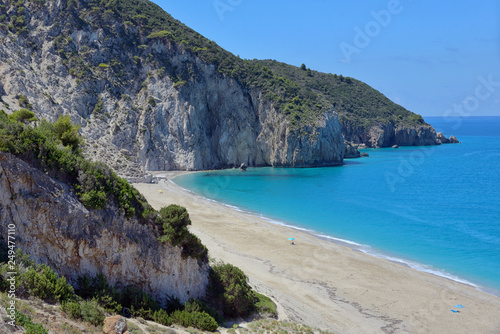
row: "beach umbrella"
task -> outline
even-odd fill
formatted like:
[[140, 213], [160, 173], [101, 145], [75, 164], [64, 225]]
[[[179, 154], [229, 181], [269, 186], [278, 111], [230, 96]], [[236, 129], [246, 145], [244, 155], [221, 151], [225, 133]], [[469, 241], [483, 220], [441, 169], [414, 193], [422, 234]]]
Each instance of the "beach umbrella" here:
[[296, 240], [292, 237], [289, 237], [288, 240], [292, 241]]
[[454, 308], [465, 308], [463, 305], [459, 304], [454, 306], [456, 307]]

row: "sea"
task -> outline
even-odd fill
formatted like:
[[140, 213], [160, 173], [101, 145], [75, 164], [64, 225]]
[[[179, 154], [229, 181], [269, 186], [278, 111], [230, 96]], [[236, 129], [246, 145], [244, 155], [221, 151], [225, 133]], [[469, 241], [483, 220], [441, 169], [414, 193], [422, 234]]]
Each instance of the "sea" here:
[[458, 118], [426, 117], [425, 120], [447, 136], [455, 135], [461, 143], [427, 146], [373, 149], [363, 149], [370, 157], [346, 159], [344, 166], [321, 168], [249, 168], [245, 173], [237, 169], [211, 171], [188, 174], [173, 179], [176, 184], [209, 199], [264, 218], [273, 223], [285, 225], [310, 232], [321, 238], [344, 244], [366, 253], [470, 285], [488, 293], [500, 296], [500, 117], [466, 117]]

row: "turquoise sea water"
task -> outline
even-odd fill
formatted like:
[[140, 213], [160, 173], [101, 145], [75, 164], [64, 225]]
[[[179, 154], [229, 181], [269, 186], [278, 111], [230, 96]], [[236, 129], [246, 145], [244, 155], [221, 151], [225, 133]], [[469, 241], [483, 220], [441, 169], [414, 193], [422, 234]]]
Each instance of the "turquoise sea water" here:
[[446, 135], [456, 135], [462, 143], [427, 147], [402, 147], [398, 149], [366, 149], [371, 157], [346, 160], [342, 167], [294, 169], [270, 168], [249, 168], [246, 172], [227, 170], [189, 174], [175, 179], [175, 183], [204, 196], [268, 218], [272, 220], [308, 230], [325, 237], [347, 240], [355, 247], [372, 254], [401, 261], [413, 267], [476, 285], [480, 289], [500, 296], [500, 117], [474, 117], [455, 119], [429, 118], [425, 120]]

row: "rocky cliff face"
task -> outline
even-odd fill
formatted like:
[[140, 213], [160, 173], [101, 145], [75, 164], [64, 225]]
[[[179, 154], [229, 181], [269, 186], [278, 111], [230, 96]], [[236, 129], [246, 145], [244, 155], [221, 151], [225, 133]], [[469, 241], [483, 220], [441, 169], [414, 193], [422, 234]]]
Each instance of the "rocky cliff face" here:
[[[280, 113], [256, 90], [248, 90], [235, 81], [220, 74], [213, 65], [201, 62], [199, 58], [185, 51], [182, 46], [165, 39], [151, 39], [139, 34], [136, 27], [117, 22], [95, 27], [92, 23], [93, 15], [83, 18], [71, 11], [65, 1], [48, 0], [43, 7], [34, 2], [25, 2], [23, 11], [27, 32], [16, 36], [5, 29], [0, 29], [0, 98], [7, 112], [22, 108], [28, 102], [38, 118], [54, 120], [61, 114], [70, 114], [73, 122], [80, 124], [82, 134], [86, 137], [88, 158], [104, 161], [129, 179], [140, 176], [147, 170], [196, 170], [238, 166], [242, 163], [252, 166], [302, 166], [335, 165], [342, 163], [344, 144], [336, 114], [332, 111], [327, 113], [305, 132], [291, 131], [288, 120]], [[20, 8], [7, 4], [7, 22]], [[189, 73], [189, 80], [174, 82], [171, 78]]]
[[79, 275], [87, 275], [94, 276], [99, 273], [103, 273], [111, 283], [119, 286], [132, 285], [139, 287], [153, 296], [161, 303], [165, 303], [167, 295], [173, 295], [184, 301], [204, 295], [208, 279], [208, 264], [198, 264], [196, 259], [181, 257], [181, 248], [168, 246], [157, 241], [157, 237], [150, 226], [142, 225], [134, 218], [125, 218], [117, 208], [107, 206], [105, 210], [87, 210], [78, 200], [67, 186], [57, 181], [9, 154], [0, 153], [0, 234], [7, 237], [7, 225], [15, 224], [16, 247], [21, 248], [34, 259], [47, 264], [74, 283]]
[[405, 126], [389, 124], [379, 124], [366, 127], [355, 126], [348, 123], [342, 123], [342, 132], [346, 140], [356, 144], [364, 144], [368, 147], [378, 148], [381, 147], [390, 147], [394, 145], [405, 146], [412, 146], [435, 145], [440, 143], [437, 139], [436, 132], [432, 126], [426, 124], [409, 126]]

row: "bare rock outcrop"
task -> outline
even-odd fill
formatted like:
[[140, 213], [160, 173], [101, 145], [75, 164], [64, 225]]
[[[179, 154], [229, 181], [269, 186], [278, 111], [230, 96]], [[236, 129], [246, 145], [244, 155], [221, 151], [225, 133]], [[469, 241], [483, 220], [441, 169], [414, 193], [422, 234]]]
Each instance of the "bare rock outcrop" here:
[[[86, 154], [89, 159], [104, 161], [120, 174], [130, 180], [143, 180], [148, 171], [165, 170], [195, 170], [236, 167], [243, 162], [248, 166], [314, 166], [337, 165], [342, 163], [344, 144], [336, 113], [332, 110], [318, 117], [309, 127], [295, 131], [286, 115], [277, 111], [272, 103], [258, 90], [246, 88], [235, 80], [220, 73], [214, 65], [203, 62], [200, 58], [168, 39], [152, 39], [140, 34], [138, 28], [118, 22], [100, 27], [91, 25], [66, 8], [66, 2], [47, 0], [43, 7], [29, 1], [24, 4], [27, 33], [15, 36], [0, 28], [0, 96], [9, 113], [21, 107], [19, 95], [26, 98], [38, 118], [53, 121], [63, 114], [70, 114], [73, 122], [81, 125], [81, 132], [86, 138]], [[174, 82], [173, 78], [182, 73], [190, 73], [190, 79]], [[128, 48], [123, 45], [141, 45], [141, 48]], [[84, 66], [77, 70], [71, 66]]]
[[352, 142], [345, 141], [345, 149], [344, 158], [357, 158], [361, 156], [360, 153], [358, 145], [351, 143]]
[[104, 320], [103, 333], [106, 334], [123, 334], [128, 333], [127, 328], [127, 323], [125, 318], [121, 316], [116, 315], [114, 316], [108, 317]]
[[433, 127], [427, 124], [406, 126], [402, 125], [394, 125], [390, 123], [384, 123], [372, 125], [365, 127], [358, 126], [347, 123], [341, 123], [342, 128], [342, 132], [346, 140], [356, 144], [364, 144], [368, 147], [376, 148], [385, 147], [392, 147], [393, 145], [404, 146], [415, 146], [434, 145], [438, 144], [437, 135]]
[[164, 305], [168, 295], [174, 295], [184, 302], [192, 297], [196, 298], [205, 295], [208, 278], [208, 265], [189, 257], [185, 258], [181, 256], [182, 249], [161, 243], [152, 226], [138, 221], [135, 217], [127, 218], [116, 208], [109, 205], [104, 210], [89, 210], [82, 205], [67, 185], [53, 179], [10, 154], [0, 153], [0, 232], [3, 237], [7, 236], [7, 226], [15, 226], [16, 246], [22, 249], [35, 260], [47, 264], [63, 275], [73, 284], [80, 275], [94, 276], [102, 272], [111, 284], [119, 286], [132, 285], [143, 289]]
[[438, 132], [437, 135], [437, 139], [440, 144], [456, 143], [460, 143], [456, 137], [452, 135], [451, 134], [450, 138], [445, 137], [445, 136], [442, 132]]

